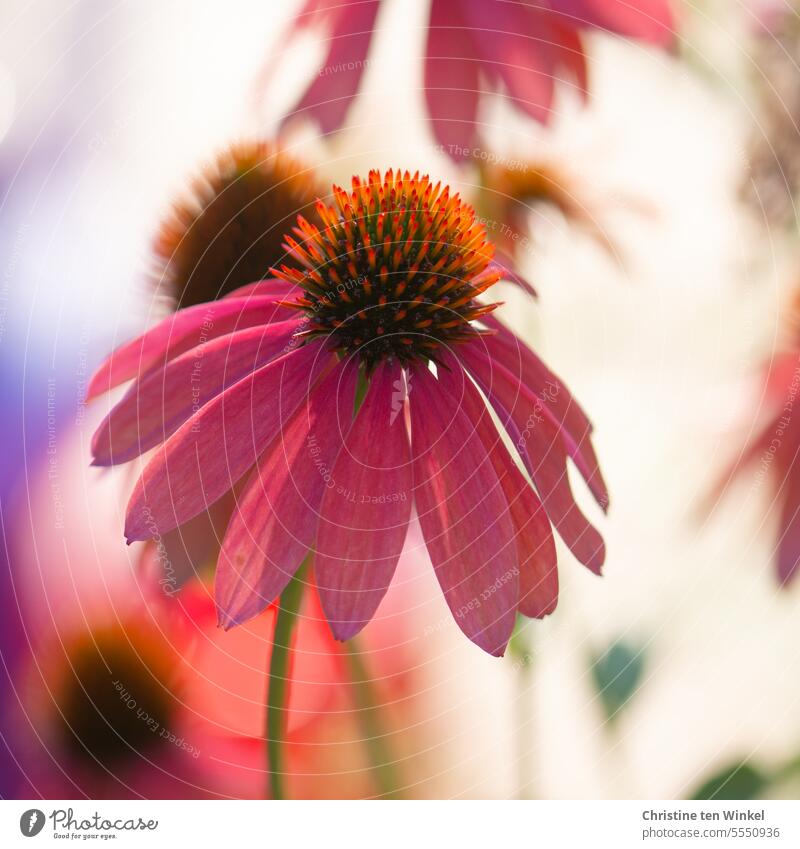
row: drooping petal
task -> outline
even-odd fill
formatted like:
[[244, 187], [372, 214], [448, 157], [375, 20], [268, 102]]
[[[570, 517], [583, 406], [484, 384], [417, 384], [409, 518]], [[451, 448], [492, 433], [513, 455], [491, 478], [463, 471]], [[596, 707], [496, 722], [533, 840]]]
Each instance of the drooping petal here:
[[541, 400], [522, 385], [504, 366], [481, 355], [473, 355], [478, 345], [463, 346], [459, 352], [462, 361], [492, 404], [504, 426], [512, 420], [515, 430], [515, 445], [527, 467], [550, 519], [577, 559], [599, 575], [605, 556], [605, 547], [601, 536], [580, 511], [572, 493], [567, 470], [567, 454], [560, 432], [542, 412]]
[[445, 367], [440, 376], [440, 383], [444, 391], [454, 394], [462, 392], [461, 401], [463, 408], [472, 421], [487, 453], [491, 459], [507, 500], [514, 524], [519, 572], [519, 612], [533, 618], [541, 618], [554, 611], [558, 601], [558, 579], [556, 550], [549, 520], [540, 500], [517, 466], [490, 416], [486, 403], [470, 380], [464, 378], [461, 366], [452, 354], [446, 354], [443, 360]]
[[[485, 337], [481, 340], [489, 356], [493, 361], [502, 365], [522, 384], [526, 391], [533, 391], [538, 399], [538, 411], [546, 416], [560, 432], [569, 453], [601, 508], [606, 512], [609, 502], [609, 495], [591, 439], [592, 425], [588, 417], [569, 391], [563, 381], [554, 374], [529, 347], [491, 314], [483, 319], [488, 326], [497, 331], [497, 335]], [[477, 345], [465, 353], [470, 361], [484, 355]]]
[[494, 0], [463, 0], [464, 15], [467, 22], [477, 33], [474, 43], [480, 51], [483, 60], [482, 69], [488, 76], [501, 79], [514, 103], [531, 117], [543, 123], [548, 123], [554, 92], [554, 77], [557, 54], [555, 47], [556, 33], [549, 27], [548, 14], [518, 3], [498, 2]]
[[739, 475], [746, 467], [754, 463], [760, 457], [764, 464], [772, 463], [774, 450], [769, 451], [774, 440], [778, 420], [774, 419], [742, 448], [735, 460], [731, 462], [704, 499], [698, 512], [702, 514], [711, 512], [719, 499], [723, 496]]
[[292, 313], [279, 305], [281, 295], [261, 297], [231, 298], [183, 309], [168, 317], [140, 336], [116, 349], [101, 365], [90, 380], [87, 395], [88, 400], [134, 377], [139, 377], [156, 365], [160, 365], [209, 339], [252, 326], [291, 317]]
[[419, 520], [430, 556], [448, 605], [458, 625], [468, 638], [490, 654], [502, 655], [513, 630], [518, 600], [518, 574], [516, 544], [513, 524], [502, 486], [468, 415], [449, 395], [440, 391], [438, 383], [426, 368], [418, 368], [411, 374], [411, 409], [414, 488]]
[[226, 628], [239, 624], [257, 614], [279, 596], [314, 544], [319, 520], [319, 509], [323, 494], [336, 484], [331, 472], [350, 425], [354, 401], [357, 371], [349, 361], [342, 361], [321, 381], [268, 448], [246, 483], [241, 500], [231, 518], [217, 564], [215, 594], [220, 624]]
[[663, 47], [669, 47], [674, 43], [675, 20], [670, 0], [553, 0], [552, 9], [563, 13], [563, 20], [568, 21], [572, 27], [584, 26], [602, 29], [621, 35], [639, 39]]
[[550, 519], [576, 558], [594, 573], [600, 575], [605, 559], [605, 545], [601, 535], [586, 518], [576, 504], [569, 481], [567, 465], [567, 454], [556, 430], [546, 419], [533, 425], [530, 430], [523, 432], [523, 437], [527, 439], [526, 450], [534, 469], [533, 478]]
[[572, 82], [581, 100], [585, 102], [588, 97], [588, 71], [586, 57], [580, 35], [576, 30], [564, 23], [563, 18], [554, 16], [549, 25], [556, 33], [558, 63], [567, 70], [572, 78]]
[[474, 141], [480, 87], [479, 64], [474, 55], [468, 30], [457, 5], [443, 0], [432, 0], [425, 57], [424, 76], [425, 98], [434, 136], [446, 154], [456, 161], [460, 161], [471, 152], [466, 150]]
[[92, 440], [93, 465], [104, 466], [126, 462], [164, 441], [208, 402], [247, 374], [256, 370], [274, 358], [288, 352], [293, 334], [300, 324], [299, 319], [253, 327], [216, 338], [189, 351], [170, 361], [164, 369], [152, 370], [132, 386], [99, 427]]
[[327, 17], [331, 24], [327, 53], [319, 70], [297, 108], [296, 113], [306, 112], [316, 120], [323, 134], [331, 133], [343, 125], [350, 104], [356, 94], [367, 63], [367, 55], [379, 6], [379, 0], [360, 0], [354, 3], [344, 3], [340, 0], [333, 0], [329, 3], [314, 2], [316, 19]]
[[160, 586], [164, 594], [173, 595], [191, 579], [205, 572], [216, 560], [232, 510], [235, 505], [234, 494], [231, 492], [192, 519], [159, 537], [146, 543], [138, 564], [149, 586]]
[[223, 296], [224, 299], [280, 295], [286, 299], [299, 291], [298, 287], [291, 284], [286, 281], [274, 278], [258, 281], [242, 286]]
[[129, 541], [146, 539], [166, 532], [201, 512], [231, 488], [253, 466], [264, 448], [313, 389], [317, 380], [333, 363], [333, 358], [320, 343], [311, 343], [271, 362], [244, 378], [208, 403], [157, 449], [137, 483], [128, 505], [125, 535]]
[[527, 279], [522, 276], [518, 270], [516, 261], [510, 256], [501, 250], [495, 249], [493, 262], [490, 263], [487, 270], [499, 270], [503, 280], [507, 280], [515, 284], [525, 291], [534, 298], [538, 298], [538, 294], [533, 286]]
[[369, 389], [333, 468], [334, 485], [326, 489], [321, 506], [321, 518], [314, 561], [317, 586], [323, 609], [336, 639], [346, 640], [358, 633], [372, 618], [391, 582], [403, 547], [411, 511], [413, 478], [403, 405], [405, 395], [403, 375], [399, 365], [386, 362], [372, 376]]

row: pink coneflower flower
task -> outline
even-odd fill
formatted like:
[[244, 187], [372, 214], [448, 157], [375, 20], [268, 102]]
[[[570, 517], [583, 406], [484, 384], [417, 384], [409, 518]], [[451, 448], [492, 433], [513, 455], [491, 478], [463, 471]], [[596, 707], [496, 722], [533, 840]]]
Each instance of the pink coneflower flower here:
[[[674, 20], [668, 0], [542, 0], [524, 3], [501, 0], [431, 0], [424, 64], [425, 99], [435, 135], [445, 152], [458, 161], [477, 140], [476, 121], [481, 90], [504, 92], [519, 110], [544, 123], [549, 119], [557, 82], [567, 78], [582, 95], [586, 93], [588, 73], [582, 35], [589, 30], [606, 31], [661, 46], [670, 46], [674, 38]], [[290, 26], [289, 38], [307, 29], [325, 32], [327, 51], [319, 71], [305, 92], [295, 112], [309, 114], [326, 134], [341, 127], [367, 66], [369, 49], [380, 1], [306, 0]], [[273, 65], [267, 67], [266, 78], [271, 76]]]
[[[321, 190], [313, 170], [271, 140], [248, 140], [229, 145], [190, 179], [188, 189], [175, 200], [161, 223], [155, 239], [152, 277], [155, 293], [166, 296], [170, 310], [187, 307], [220, 299], [243, 286], [263, 279], [284, 256], [283, 238], [299, 214], [310, 214]], [[215, 560], [234, 498], [223, 499], [184, 527], [165, 534], [142, 553], [142, 567], [154, 574], [163, 571], [162, 562], [169, 562], [169, 574], [159, 579], [170, 581], [176, 590], [187, 578]]]
[[778, 512], [778, 538], [775, 544], [775, 554], [777, 577], [780, 585], [786, 585], [796, 576], [800, 562], [800, 348], [783, 352], [774, 358], [765, 369], [763, 401], [767, 414], [767, 422], [761, 424], [756, 436], [746, 444], [720, 483], [713, 491], [713, 502], [721, 497], [735, 480], [751, 475], [754, 484], [768, 483], [771, 492], [770, 509]]
[[148, 539], [185, 523], [237, 486], [241, 488], [217, 564], [216, 597], [221, 625], [228, 628], [259, 613], [282, 593], [311, 550], [321, 606], [336, 638], [346, 640], [360, 631], [373, 616], [392, 579], [414, 506], [445, 598], [461, 630], [487, 653], [503, 654], [517, 615], [543, 616], [555, 609], [558, 588], [551, 522], [580, 561], [599, 574], [605, 556], [602, 539], [576, 506], [567, 476], [567, 459], [571, 458], [603, 508], [608, 498], [591, 441], [591, 423], [561, 381], [492, 314], [497, 305], [479, 299], [502, 276], [474, 212], [447, 188], [406, 172], [372, 172], [366, 182], [354, 177], [351, 192], [334, 186], [332, 204], [317, 203], [315, 224], [300, 216], [294, 237], [286, 237], [287, 261], [273, 278], [234, 293], [224, 300], [183, 310], [114, 353], [92, 379], [91, 393], [137, 378], [94, 435], [94, 462], [100, 466], [123, 462], [155, 448], [129, 502], [125, 532], [129, 541]]

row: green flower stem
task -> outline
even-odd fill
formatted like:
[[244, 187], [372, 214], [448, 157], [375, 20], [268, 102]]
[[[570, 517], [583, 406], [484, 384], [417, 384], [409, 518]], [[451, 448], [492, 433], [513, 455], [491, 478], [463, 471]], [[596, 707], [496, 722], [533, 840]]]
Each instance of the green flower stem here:
[[386, 742], [386, 734], [382, 726], [379, 706], [375, 691], [356, 640], [352, 638], [344, 644], [345, 654], [349, 667], [351, 680], [362, 737], [366, 748], [371, 770], [380, 797], [390, 799], [402, 798], [399, 779], [393, 766], [394, 762]]
[[269, 666], [268, 688], [266, 702], [267, 768], [268, 778], [268, 798], [285, 799], [285, 740], [289, 687], [289, 670], [292, 640], [305, 584], [306, 560], [281, 594]]

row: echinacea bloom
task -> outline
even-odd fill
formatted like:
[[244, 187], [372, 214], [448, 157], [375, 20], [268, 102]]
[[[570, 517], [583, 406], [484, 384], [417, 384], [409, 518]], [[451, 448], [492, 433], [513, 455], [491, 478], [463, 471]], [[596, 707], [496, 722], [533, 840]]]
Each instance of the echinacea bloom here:
[[775, 562], [778, 582], [784, 586], [794, 579], [800, 566], [800, 349], [795, 348], [777, 356], [766, 366], [763, 402], [766, 413], [766, 423], [761, 424], [754, 438], [745, 445], [719, 485], [713, 489], [713, 501], [718, 500], [736, 480], [748, 477], [755, 484], [769, 482], [769, 510], [778, 514], [778, 537], [775, 543]]
[[[525, 3], [496, 0], [431, 0], [424, 64], [424, 80], [426, 104], [436, 139], [453, 159], [461, 160], [477, 139], [477, 111], [482, 90], [503, 92], [519, 110], [539, 121], [548, 122], [557, 84], [567, 78], [582, 95], [586, 94], [588, 73], [582, 33], [592, 30], [606, 31], [664, 47], [673, 44], [675, 23], [668, 0], [553, 0]], [[307, 88], [294, 114], [309, 114], [326, 134], [341, 127], [368, 64], [368, 53], [380, 5], [379, 0], [306, 0], [291, 24], [288, 38], [309, 30], [324, 33], [326, 52], [319, 71]], [[266, 78], [270, 78], [274, 64], [267, 67]]]
[[480, 208], [488, 220], [505, 222], [506, 226], [495, 231], [505, 251], [510, 252], [527, 241], [528, 216], [534, 206], [540, 204], [555, 207], [568, 223], [583, 231], [600, 247], [612, 257], [619, 256], [616, 246], [600, 222], [598, 205], [578, 179], [559, 166], [546, 162], [512, 161], [508, 164], [488, 164], [481, 167], [482, 203]]
[[[263, 279], [284, 258], [283, 237], [299, 214], [308, 214], [320, 192], [314, 171], [272, 140], [237, 142], [224, 150], [192, 179], [189, 190], [176, 200], [160, 226], [154, 245], [153, 281], [158, 294], [166, 294], [171, 309], [184, 308], [222, 298], [243, 286]], [[177, 588], [192, 575], [216, 559], [220, 539], [234, 502], [223, 499], [183, 528], [163, 535], [143, 552], [142, 566]], [[168, 574], [164, 575], [163, 561], [169, 562]]]
[[[161, 604], [145, 605], [138, 599], [97, 618], [37, 638], [36, 662], [20, 676], [23, 711], [15, 723], [14, 750], [25, 771], [24, 796], [110, 798], [202, 798], [241, 795], [244, 789], [239, 771], [224, 767], [240, 747], [232, 736], [219, 734], [200, 714], [186, 710], [187, 681], [193, 677], [186, 658], [196, 637], [183, 610]], [[248, 763], [253, 770], [261, 763], [256, 750]], [[30, 621], [32, 630], [44, 623]], [[255, 796], [258, 781], [250, 781]]]
[[392, 579], [414, 506], [439, 583], [458, 626], [486, 652], [502, 655], [518, 613], [539, 618], [555, 609], [558, 588], [552, 523], [579, 560], [599, 574], [605, 556], [602, 538], [577, 508], [566, 472], [570, 457], [603, 509], [609, 501], [591, 442], [591, 423], [562, 382], [492, 314], [497, 305], [479, 299], [502, 275], [474, 211], [447, 188], [406, 172], [371, 172], [366, 181], [354, 177], [351, 192], [334, 186], [332, 204], [317, 203], [314, 223], [300, 216], [294, 237], [286, 236], [287, 261], [271, 278], [215, 302], [183, 310], [112, 354], [92, 379], [92, 393], [136, 379], [99, 428], [93, 440], [94, 464], [110, 466], [154, 449], [128, 505], [125, 533], [129, 542], [164, 533], [188, 521], [236, 487], [241, 486], [217, 562], [216, 599], [221, 624], [227, 628], [255, 616], [280, 595], [311, 550], [321, 606], [337, 639], [350, 639], [371, 620]]
[[192, 180], [190, 191], [175, 203], [162, 224], [155, 243], [155, 278], [160, 291], [165, 292], [178, 307], [187, 307], [217, 299], [244, 285], [263, 279], [271, 267], [280, 262], [284, 253], [282, 245], [284, 234], [299, 214], [308, 213], [319, 193], [313, 172], [284, 150], [269, 141], [236, 143], [218, 155], [214, 161]]

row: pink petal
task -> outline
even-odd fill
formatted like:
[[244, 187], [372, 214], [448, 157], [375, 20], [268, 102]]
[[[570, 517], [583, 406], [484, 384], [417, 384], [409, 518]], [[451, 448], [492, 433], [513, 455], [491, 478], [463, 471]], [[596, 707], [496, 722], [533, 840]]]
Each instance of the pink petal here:
[[281, 279], [268, 279], [255, 282], [242, 286], [223, 296], [224, 299], [278, 295], [285, 298], [290, 297], [298, 292], [300, 288]]
[[[523, 385], [526, 394], [533, 393], [538, 400], [538, 411], [546, 416], [559, 431], [570, 456], [583, 476], [598, 504], [606, 512], [609, 502], [608, 492], [591, 439], [592, 425], [586, 414], [561, 380], [542, 362], [538, 356], [496, 318], [490, 315], [483, 319], [489, 327], [498, 331], [496, 335], [483, 337], [482, 342], [487, 354], [493, 361], [502, 365]], [[464, 351], [467, 360], [486, 356], [479, 346], [473, 346], [470, 351]], [[490, 365], [484, 364], [484, 373]]]
[[580, 35], [573, 29], [564, 23], [562, 19], [554, 17], [550, 25], [557, 33], [557, 43], [558, 61], [571, 75], [574, 85], [581, 99], [585, 102], [588, 96], [588, 71], [586, 57]]
[[172, 596], [192, 578], [200, 575], [217, 555], [235, 502], [232, 491], [228, 497], [224, 497], [186, 523], [166, 533], [157, 540], [146, 542], [138, 564], [149, 586], [159, 586], [164, 594]]
[[92, 440], [93, 465], [104, 466], [126, 462], [164, 441], [210, 400], [245, 376], [280, 355], [288, 353], [294, 332], [300, 325], [300, 318], [289, 321], [253, 327], [213, 339], [170, 361], [165, 369], [152, 370], [141, 380], [135, 383], [98, 428]]
[[118, 348], [108, 357], [91, 378], [87, 393], [88, 400], [132, 378], [141, 376], [153, 366], [167, 361], [209, 339], [251, 326], [268, 323], [276, 319], [291, 317], [291, 312], [279, 306], [280, 296], [274, 295], [265, 297], [232, 298], [182, 309], [165, 319], [142, 335]]
[[555, 32], [548, 26], [548, 15], [518, 3], [501, 2], [482, 0], [464, 0], [462, 7], [467, 21], [477, 33], [474, 43], [483, 58], [482, 69], [488, 76], [502, 79], [513, 102], [531, 117], [543, 123], [549, 121], [554, 89], [554, 76], [557, 55], [554, 45], [556, 41]]
[[128, 505], [125, 533], [128, 541], [147, 539], [168, 531], [206, 509], [231, 488], [256, 461], [261, 452], [312, 390], [316, 381], [333, 363], [333, 357], [318, 343], [311, 343], [258, 369], [212, 400], [157, 449], [138, 482]]
[[669, 0], [555, 0], [552, 4], [553, 9], [563, 13], [562, 20], [574, 27], [589, 26], [648, 42], [658, 46], [668, 47], [673, 44], [676, 23]]
[[496, 249], [494, 253], [494, 259], [488, 268], [500, 271], [503, 279], [514, 283], [534, 298], [538, 298], [538, 294], [532, 284], [518, 272], [516, 261], [506, 253]]
[[555, 610], [558, 599], [558, 579], [556, 550], [549, 520], [541, 502], [513, 460], [489, 414], [486, 404], [470, 380], [464, 380], [461, 366], [451, 353], [442, 360], [446, 368], [439, 377], [443, 388], [456, 396], [461, 392], [463, 408], [472, 421], [487, 453], [490, 457], [506, 497], [514, 524], [519, 568], [519, 611], [524, 615], [535, 618], [542, 618]]
[[347, 3], [337, 0], [328, 10], [333, 22], [327, 54], [320, 68], [297, 108], [296, 113], [307, 111], [317, 121], [323, 134], [331, 133], [343, 125], [347, 111], [358, 89], [366, 64], [366, 59], [379, 6], [379, 0], [360, 0], [354, 3]]
[[513, 630], [518, 602], [518, 566], [513, 524], [504, 493], [492, 464], [468, 414], [439, 385], [427, 369], [418, 367], [411, 375], [411, 408], [413, 463], [416, 505], [423, 534], [443, 593], [456, 622], [467, 637], [490, 654], [501, 656]]
[[602, 538], [580, 511], [572, 494], [567, 471], [567, 453], [558, 430], [542, 412], [540, 399], [528, 390], [500, 363], [488, 359], [480, 352], [478, 344], [458, 348], [461, 359], [491, 402], [505, 427], [510, 420], [515, 428], [515, 445], [526, 465], [550, 519], [576, 558], [591, 570], [600, 574], [605, 557], [605, 548]]
[[268, 449], [247, 482], [240, 502], [231, 519], [217, 563], [215, 594], [220, 624], [227, 629], [257, 614], [279, 596], [314, 544], [319, 520], [319, 506], [333, 479], [331, 472], [349, 426], [354, 403], [357, 370], [343, 360], [318, 385]]
[[782, 409], [787, 400], [797, 394], [797, 381], [800, 374], [800, 351], [787, 351], [775, 355], [767, 365], [765, 376], [765, 400], [769, 406], [777, 411]]
[[334, 485], [327, 489], [322, 501], [320, 525], [315, 554], [315, 572], [321, 604], [336, 639], [346, 640], [358, 633], [372, 618], [391, 582], [402, 550], [410, 517], [413, 485], [410, 449], [403, 412], [404, 380], [401, 368], [395, 363], [381, 365], [372, 376], [369, 389], [346, 441], [345, 450], [340, 453], [333, 468]]
[[479, 62], [474, 55], [471, 39], [456, 5], [444, 0], [432, 0], [425, 59], [424, 76], [425, 97], [434, 135], [445, 153], [458, 162], [470, 154], [469, 146], [474, 143], [476, 119], [480, 88]]

